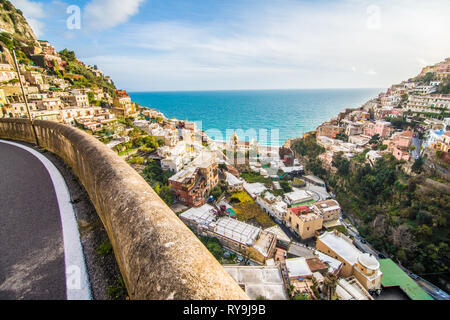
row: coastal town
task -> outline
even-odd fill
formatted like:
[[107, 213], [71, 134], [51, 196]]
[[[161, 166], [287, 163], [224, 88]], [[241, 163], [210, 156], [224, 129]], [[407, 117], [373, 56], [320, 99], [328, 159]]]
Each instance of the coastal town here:
[[[136, 170], [174, 212], [199, 238], [250, 298], [260, 300], [406, 300], [450, 299], [448, 294], [402, 265], [395, 253], [379, 250], [363, 237], [356, 222], [347, 213], [342, 198], [346, 196], [328, 180], [328, 176], [347, 176], [353, 162], [374, 169], [383, 161], [395, 160], [396, 169], [407, 177], [414, 177], [431, 170], [434, 177], [426, 182], [448, 195], [450, 148], [450, 58], [422, 70], [418, 76], [395, 85], [359, 107], [346, 110], [301, 137], [290, 139], [281, 146], [264, 146], [253, 140], [245, 141], [235, 133], [226, 141], [214, 141], [193, 122], [173, 118], [158, 111], [158, 106], [142, 106], [134, 102], [125, 90], [118, 90], [111, 79], [96, 66], [86, 65], [67, 49], [58, 52], [48, 41], [22, 41], [14, 38], [8, 30], [0, 30], [0, 118], [18, 118], [55, 121], [78, 128], [98, 139]], [[443, 220], [420, 224], [429, 229], [435, 224], [447, 228], [448, 212], [442, 212]], [[448, 246], [439, 252], [448, 263]], [[307, 152], [310, 148], [320, 150], [315, 157]], [[444, 264], [442, 272], [448, 272], [449, 264]]]

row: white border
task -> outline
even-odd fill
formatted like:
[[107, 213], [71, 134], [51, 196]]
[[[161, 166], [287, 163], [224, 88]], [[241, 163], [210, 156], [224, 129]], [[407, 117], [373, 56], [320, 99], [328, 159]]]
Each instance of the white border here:
[[53, 183], [58, 203], [61, 219], [64, 249], [66, 280], [66, 288], [67, 300], [92, 300], [91, 290], [86, 266], [76, 219], [71, 200], [69, 191], [64, 179], [58, 170], [49, 159], [33, 149], [17, 143], [0, 139], [0, 143], [12, 145], [27, 151], [37, 158], [43, 164], [47, 170]]

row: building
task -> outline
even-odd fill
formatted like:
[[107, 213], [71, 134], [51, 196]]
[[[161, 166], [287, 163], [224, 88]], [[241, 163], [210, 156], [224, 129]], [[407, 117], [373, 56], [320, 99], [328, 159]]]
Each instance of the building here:
[[368, 292], [381, 291], [381, 283], [382, 273], [380, 270], [380, 264], [374, 256], [362, 252], [354, 246], [351, 240], [335, 230], [333, 231], [324, 233], [317, 238], [316, 245], [316, 249], [342, 262], [343, 264], [340, 275], [346, 278], [354, 276], [358, 281]]
[[411, 131], [402, 131], [404, 132], [394, 134], [392, 138], [382, 143], [388, 146], [387, 150], [392, 153], [397, 160], [402, 160], [409, 161], [410, 155], [409, 149], [411, 145], [414, 133]]
[[122, 95], [124, 96], [118, 96], [113, 99], [113, 103], [112, 112], [118, 116], [123, 117], [127, 117], [132, 114], [136, 112], [134, 105], [131, 100], [130, 96], [126, 95]]
[[343, 133], [345, 129], [338, 126], [327, 123], [325, 123], [321, 125], [316, 129], [316, 136], [317, 138], [323, 136], [330, 138], [335, 139], [337, 135]]
[[188, 206], [198, 207], [204, 204], [207, 197], [213, 188], [217, 185], [219, 180], [218, 173], [218, 166], [215, 160], [215, 153], [206, 153], [208, 154], [203, 154], [194, 160], [190, 166], [178, 172], [168, 180], [170, 185], [171, 183], [176, 200], [181, 202]]
[[17, 73], [14, 71], [12, 66], [8, 64], [0, 64], [0, 82], [6, 82], [10, 81], [14, 79], [18, 79], [17, 77]]
[[42, 79], [42, 75], [40, 72], [32, 71], [25, 71], [27, 72], [23, 73], [24, 76], [26, 81], [33, 85], [40, 85], [44, 84], [43, 77]]
[[68, 107], [74, 108], [78, 108], [89, 107], [89, 100], [87, 94], [75, 93], [67, 96], [62, 96], [61, 98]]
[[383, 259], [379, 261], [380, 265], [380, 269], [383, 274], [382, 282], [383, 289], [395, 287], [399, 288], [407, 295], [409, 299], [414, 300], [432, 300], [434, 299], [430, 296], [412, 279], [396, 264], [390, 259]]
[[228, 185], [228, 190], [229, 192], [233, 192], [242, 191], [243, 189], [243, 187], [244, 181], [243, 181], [232, 174], [228, 172], [225, 172], [226, 180], [226, 181]]
[[247, 193], [254, 199], [268, 189], [261, 183], [244, 183], [244, 188]]
[[204, 236], [214, 237], [228, 250], [236, 253], [247, 258], [252, 261], [258, 264], [264, 264], [266, 260], [273, 258], [276, 246], [276, 235], [262, 230], [261, 229], [228, 217], [219, 217], [218, 212], [211, 206], [206, 204], [198, 208], [192, 208], [180, 214], [180, 219], [186, 224], [193, 229], [196, 234]]
[[267, 192], [263, 195], [257, 195], [255, 201], [263, 210], [279, 222], [284, 221], [285, 215], [287, 211], [288, 207], [286, 203], [280, 199], [282, 197], [275, 197], [275, 199], [270, 199], [270, 195], [274, 194]]
[[303, 239], [307, 239], [311, 238], [315, 236], [316, 231], [322, 229], [323, 225], [323, 217], [319, 214], [314, 212], [307, 206], [297, 206], [299, 207], [289, 208], [285, 217], [286, 225], [299, 235]]
[[321, 179], [315, 176], [311, 175], [307, 175], [302, 177], [302, 179], [306, 182], [313, 184], [317, 186], [324, 187], [325, 189], [326, 185], [325, 182]]
[[312, 272], [307, 262], [307, 259], [303, 257], [298, 257], [300, 258], [296, 258], [286, 259], [285, 262], [288, 274], [289, 279], [292, 280], [303, 280], [303, 279], [308, 277], [312, 277]]
[[263, 298], [269, 300], [288, 300], [286, 293], [285, 285], [283, 279], [279, 266], [251, 266], [229, 265], [224, 265], [224, 268], [241, 287], [252, 300]]
[[265, 231], [273, 234], [276, 235], [277, 239], [277, 247], [286, 249], [287, 247], [288, 249], [290, 242], [291, 244], [291, 240], [287, 234], [277, 225], [274, 226], [266, 229], [265, 230]]
[[285, 194], [284, 197], [287, 204], [291, 206], [307, 202], [312, 201], [314, 200], [311, 193], [309, 191], [301, 190], [295, 190], [293, 191]]
[[342, 210], [339, 203], [335, 200], [327, 200], [323, 201], [315, 202], [312, 206], [313, 211], [319, 214], [323, 217], [323, 221], [325, 222], [338, 220], [340, 219]]
[[382, 158], [382, 154], [381, 156], [380, 152], [373, 150], [372, 150], [366, 153], [366, 159], [372, 167], [373, 166], [374, 166], [377, 160]]
[[450, 131], [447, 131], [438, 137], [434, 145], [433, 146], [434, 149], [437, 150], [444, 152], [449, 152], [450, 150]]

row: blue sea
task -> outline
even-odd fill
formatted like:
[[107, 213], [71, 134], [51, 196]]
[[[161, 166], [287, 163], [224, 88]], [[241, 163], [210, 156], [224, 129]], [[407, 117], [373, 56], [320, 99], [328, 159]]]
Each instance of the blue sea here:
[[318, 125], [334, 117], [340, 112], [348, 108], [356, 108], [377, 95], [382, 89], [307, 89], [303, 90], [263, 90], [229, 91], [194, 91], [172, 92], [136, 92], [130, 93], [132, 100], [143, 106], [159, 110], [168, 118], [174, 117], [180, 120], [186, 120], [193, 121], [212, 138], [216, 140], [228, 140], [235, 130], [240, 140], [248, 141], [252, 138], [259, 141], [263, 145], [282, 145], [287, 138], [301, 137], [303, 133], [315, 130]]

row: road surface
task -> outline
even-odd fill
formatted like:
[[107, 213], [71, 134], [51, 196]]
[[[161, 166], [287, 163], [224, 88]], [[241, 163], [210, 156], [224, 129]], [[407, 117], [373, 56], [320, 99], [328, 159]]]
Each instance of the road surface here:
[[79, 252], [81, 245], [76, 238], [68, 238], [67, 233], [79, 234], [77, 230], [67, 224], [67, 216], [63, 217], [67, 210], [70, 199], [65, 203], [61, 203], [61, 189], [65, 186], [64, 181], [55, 180], [54, 174], [46, 162], [18, 144], [13, 144], [0, 140], [0, 295], [0, 299], [15, 300], [46, 300], [89, 299], [90, 291], [86, 284], [84, 257], [80, 260]]

